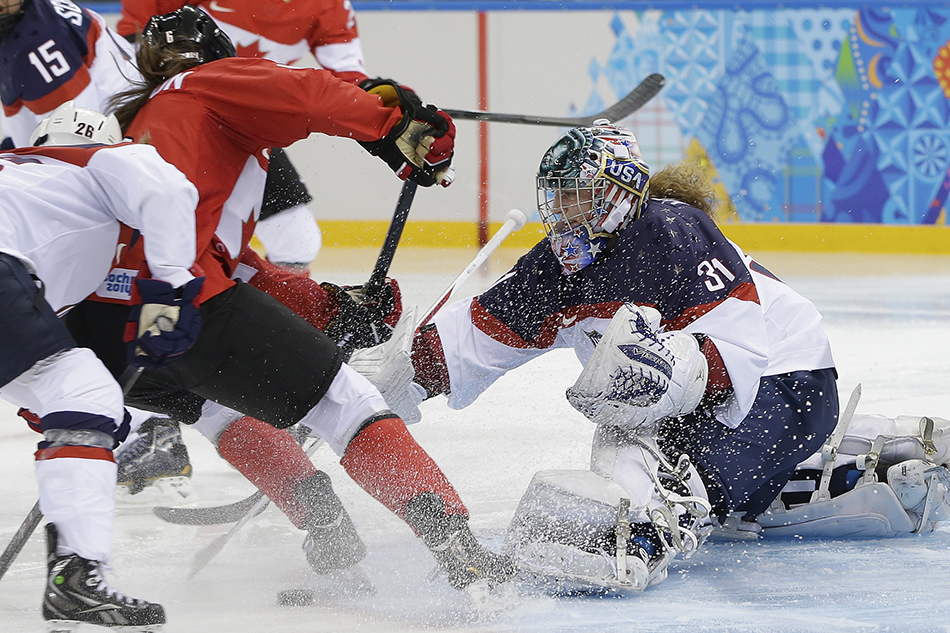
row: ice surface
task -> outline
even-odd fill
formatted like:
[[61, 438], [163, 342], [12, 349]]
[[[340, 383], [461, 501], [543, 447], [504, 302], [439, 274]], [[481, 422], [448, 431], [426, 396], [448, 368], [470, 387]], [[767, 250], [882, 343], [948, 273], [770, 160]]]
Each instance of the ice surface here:
[[[347, 631], [766, 631], [771, 632], [950, 631], [950, 526], [925, 536], [880, 540], [808, 542], [794, 539], [739, 543], [711, 543], [690, 560], [675, 563], [668, 581], [635, 597], [549, 596], [525, 587], [513, 607], [492, 617], [482, 616], [433, 572], [435, 562], [410, 530], [346, 478], [328, 449], [322, 448], [314, 461], [331, 474], [370, 550], [363, 567], [378, 583], [377, 596], [357, 598], [337, 594], [335, 582], [312, 576], [300, 548], [303, 536], [273, 507], [250, 522], [194, 580], [185, 579], [194, 554], [229, 526], [189, 527], [164, 524], [146, 512], [119, 513], [116, 523], [113, 585], [128, 594], [162, 602], [169, 614], [168, 632]], [[833, 345], [843, 400], [858, 381], [864, 385], [858, 412], [950, 416], [950, 258], [835, 257], [762, 255], [761, 262], [819, 305]], [[424, 420], [410, 429], [447, 473], [472, 511], [474, 531], [492, 545], [499, 548], [506, 525], [534, 471], [549, 468], [586, 468], [592, 427], [562, 399], [580, 367], [571, 352], [555, 352], [504, 377], [467, 410], [451, 412], [440, 399], [423, 403]], [[0, 541], [4, 547], [36, 499], [31, 456], [37, 438], [15, 415], [15, 408], [0, 402]], [[44, 577], [43, 544], [38, 531], [0, 584], [0, 632], [43, 631], [39, 608]], [[405, 298], [427, 308], [473, 254], [444, 256], [432, 249], [409, 257], [399, 253], [393, 269], [401, 281]], [[252, 486], [217, 457], [207, 442], [188, 428], [185, 432], [195, 468], [194, 484], [204, 505], [232, 501], [252, 493]], [[373, 263], [338, 256], [324, 277], [337, 282], [359, 283]], [[319, 599], [312, 607], [277, 607], [276, 592], [292, 587], [315, 588]], [[495, 262], [493, 272], [473, 279], [467, 290], [473, 293], [503, 269]]]

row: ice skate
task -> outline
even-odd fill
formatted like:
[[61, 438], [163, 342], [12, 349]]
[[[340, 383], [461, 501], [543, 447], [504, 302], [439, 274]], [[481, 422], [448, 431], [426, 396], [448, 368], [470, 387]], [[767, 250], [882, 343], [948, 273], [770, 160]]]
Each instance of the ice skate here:
[[47, 528], [48, 577], [43, 600], [42, 611], [49, 633], [61, 633], [77, 631], [82, 623], [108, 627], [121, 631], [161, 631], [166, 620], [164, 610], [161, 605], [129, 597], [112, 589], [103, 576], [100, 562], [83, 558], [77, 555], [58, 556], [56, 552], [58, 535], [55, 525], [48, 523]]
[[152, 418], [143, 424], [138, 436], [115, 455], [118, 467], [117, 482], [117, 503], [122, 507], [183, 506], [194, 502], [198, 499], [191, 486], [192, 468], [186, 447], [182, 440], [181, 432], [177, 425], [166, 418]]
[[298, 500], [309, 512], [304, 524], [308, 532], [302, 546], [311, 567], [318, 575], [332, 574], [347, 586], [345, 590], [360, 593], [374, 592], [375, 588], [372, 583], [357, 565], [365, 556], [366, 549], [350, 517], [333, 490], [329, 477], [324, 472], [318, 472], [299, 483], [295, 493]]
[[446, 515], [443, 499], [434, 493], [423, 493], [409, 502], [406, 507], [406, 520], [421, 534], [424, 541], [432, 552], [451, 586], [459, 590], [471, 589], [477, 591], [495, 586], [512, 578], [516, 572], [515, 566], [509, 558], [492, 552], [479, 543], [469, 528], [467, 518], [459, 514]]

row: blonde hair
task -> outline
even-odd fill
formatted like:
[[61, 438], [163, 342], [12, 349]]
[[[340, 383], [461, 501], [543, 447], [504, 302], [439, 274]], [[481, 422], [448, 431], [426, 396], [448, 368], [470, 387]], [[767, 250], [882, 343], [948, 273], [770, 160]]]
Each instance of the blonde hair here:
[[650, 193], [651, 198], [670, 198], [684, 202], [705, 212], [710, 218], [714, 218], [714, 212], [719, 202], [716, 196], [711, 182], [702, 167], [697, 161], [687, 159], [673, 165], [669, 165], [651, 176], [649, 181]]

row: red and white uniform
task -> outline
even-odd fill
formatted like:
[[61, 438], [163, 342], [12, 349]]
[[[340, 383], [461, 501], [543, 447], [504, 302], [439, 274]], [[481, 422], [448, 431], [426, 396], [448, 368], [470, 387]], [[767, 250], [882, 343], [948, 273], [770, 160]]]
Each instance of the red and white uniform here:
[[[402, 115], [400, 109], [384, 107], [380, 99], [340, 80], [325, 70], [282, 66], [264, 59], [229, 58], [207, 63], [173, 77], [160, 87], [138, 114], [126, 134], [155, 147], [165, 160], [178, 167], [199, 190], [200, 198], [196, 213], [199, 262], [207, 277], [200, 296], [202, 302], [234, 285], [232, 277], [241, 253], [251, 237], [259, 213], [266, 176], [268, 147], [284, 147], [315, 132], [367, 141], [383, 138]], [[137, 270], [143, 257], [140, 244], [124, 250], [114, 274]], [[127, 302], [129, 297], [98, 291], [98, 298], [114, 302]]]
[[118, 33], [127, 36], [140, 32], [150, 17], [176, 10], [187, 4], [193, 4], [208, 13], [233, 42], [239, 57], [259, 57], [286, 64], [294, 63], [311, 51], [320, 65], [346, 81], [356, 84], [367, 76], [353, 8], [349, 0], [205, 0], [190, 3], [182, 0], [123, 0], [122, 17], [117, 26]]
[[[146, 145], [127, 144], [116, 146], [30, 148], [0, 153], [0, 251], [18, 259], [45, 284], [45, 302], [57, 311], [81, 300], [100, 285], [116, 255], [121, 221], [150, 237], [144, 253], [155, 276], [177, 287], [191, 280], [196, 251], [194, 212], [198, 197], [196, 188], [176, 169], [162, 160], [155, 149]], [[33, 366], [0, 388], [2, 398], [36, 413], [41, 418], [44, 432], [53, 430], [69, 438], [59, 445], [46, 436], [36, 454], [36, 472], [40, 493], [40, 509], [59, 530], [58, 555], [77, 554], [90, 560], [110, 560], [116, 469], [111, 448], [112, 434], [124, 417], [122, 389], [90, 349], [69, 346], [37, 362], [35, 354], [24, 350], [20, 360]], [[91, 443], [74, 437], [73, 432], [99, 431], [104, 440]], [[1, 335], [16, 337], [22, 320]], [[49, 313], [54, 326], [59, 322]]]
[[154, 277], [179, 287], [194, 278], [189, 270], [196, 258], [195, 211], [199, 192], [179, 171], [161, 159], [153, 147], [136, 143], [110, 147], [56, 147], [30, 148], [0, 153], [0, 250], [22, 259], [45, 284], [47, 301], [57, 312], [81, 301], [98, 287], [119, 255], [117, 246], [121, 222], [149, 237], [143, 251]]

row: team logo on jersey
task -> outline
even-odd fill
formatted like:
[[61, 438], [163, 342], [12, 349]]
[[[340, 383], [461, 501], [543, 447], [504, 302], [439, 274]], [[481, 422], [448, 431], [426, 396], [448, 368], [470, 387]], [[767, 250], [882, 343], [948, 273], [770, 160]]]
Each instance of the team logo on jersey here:
[[138, 270], [119, 268], [114, 268], [96, 291], [95, 295], [105, 298], [121, 300], [131, 300], [131, 290], [133, 281], [138, 274]]

